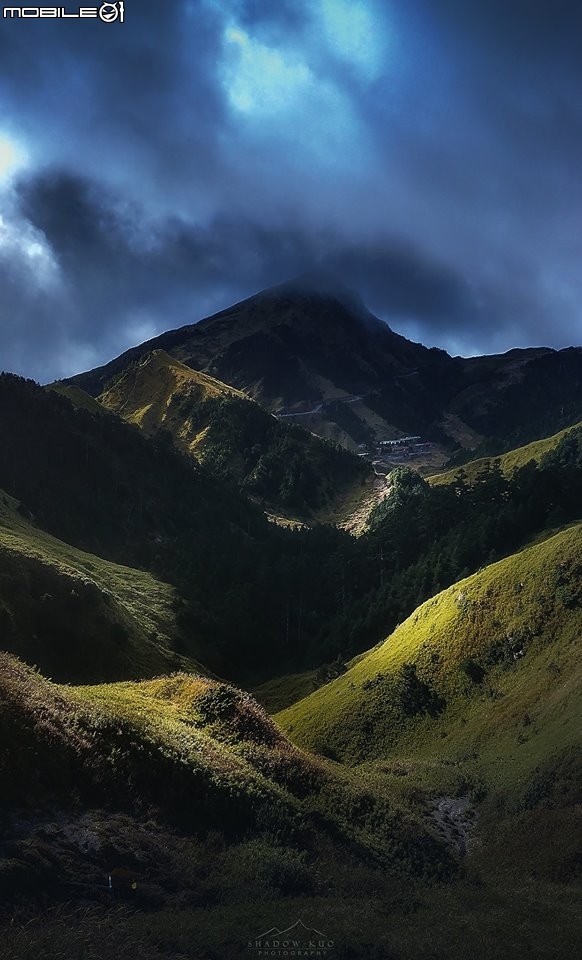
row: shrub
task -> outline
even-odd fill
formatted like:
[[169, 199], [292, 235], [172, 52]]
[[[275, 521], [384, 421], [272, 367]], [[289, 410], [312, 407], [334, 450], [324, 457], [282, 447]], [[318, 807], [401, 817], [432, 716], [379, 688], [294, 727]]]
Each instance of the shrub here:
[[480, 664], [471, 657], [467, 657], [460, 663], [459, 668], [464, 675], [475, 684], [481, 684], [484, 680], [486, 671]]
[[438, 715], [446, 707], [446, 701], [442, 698], [424, 681], [418, 677], [415, 664], [406, 663], [401, 666], [399, 676], [398, 691], [400, 707], [406, 715], [413, 716], [423, 713], [427, 713], [433, 717]]

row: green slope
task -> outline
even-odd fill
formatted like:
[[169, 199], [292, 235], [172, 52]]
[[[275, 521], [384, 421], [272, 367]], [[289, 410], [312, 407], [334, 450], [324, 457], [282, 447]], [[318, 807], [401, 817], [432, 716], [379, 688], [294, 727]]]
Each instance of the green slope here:
[[471, 484], [482, 471], [493, 466], [495, 462], [499, 463], [502, 472], [506, 477], [510, 477], [513, 471], [522, 467], [532, 461], [539, 464], [547, 453], [555, 449], [564, 438], [572, 431], [580, 432], [582, 424], [576, 424], [549, 437], [526, 444], [499, 456], [484, 457], [469, 462], [460, 467], [455, 468], [429, 478], [429, 482], [434, 485], [438, 485], [452, 483], [462, 471]]
[[495, 564], [457, 584], [422, 605], [388, 639], [357, 661], [345, 674], [276, 716], [278, 721], [298, 744], [332, 753], [347, 761], [415, 756], [415, 762], [440, 764], [476, 754], [484, 778], [515, 788], [518, 781], [578, 742], [582, 727], [580, 640], [582, 628], [582, 527], [574, 526]]
[[161, 429], [167, 429], [181, 446], [193, 453], [202, 440], [205, 426], [201, 424], [198, 432], [185, 414], [184, 405], [189, 404], [191, 414], [203, 402], [233, 396], [243, 400], [247, 399], [243, 393], [222, 383], [203, 373], [191, 369], [161, 350], [157, 349], [129, 367], [113, 381], [94, 403], [119, 415], [129, 422], [138, 425], [148, 435], [153, 436]]
[[0, 647], [16, 654], [59, 680], [74, 681], [101, 680], [148, 676], [185, 665], [191, 669], [196, 662], [182, 656], [176, 651], [183, 646], [184, 639], [176, 621], [175, 589], [145, 572], [108, 562], [71, 546], [42, 531], [18, 512], [17, 501], [0, 491]]
[[47, 385], [46, 389], [66, 398], [78, 409], [83, 409], [94, 414], [106, 415], [107, 411], [96, 399], [74, 384], [67, 383], [63, 381], [58, 381]]
[[204, 373], [192, 369], [161, 350], [155, 350], [133, 363], [109, 384], [98, 400], [108, 410], [137, 425], [151, 438], [161, 430], [168, 431], [179, 448], [214, 470], [216, 474], [239, 485], [245, 493], [290, 516], [308, 517], [325, 507], [332, 507], [348, 493], [355, 493], [358, 505], [365, 493], [364, 484], [372, 479], [371, 468], [353, 455], [287, 422], [281, 422], [244, 394]]
[[[248, 957], [248, 943], [263, 930], [290, 927], [300, 917], [334, 940], [334, 951], [340, 958], [416, 958], [545, 960], [574, 955], [580, 934], [580, 891], [575, 885], [579, 826], [574, 814], [575, 767], [563, 752], [554, 768], [521, 785], [526, 792], [520, 815], [530, 817], [523, 828], [508, 835], [508, 811], [478, 802], [478, 827], [466, 861], [460, 864], [451, 827], [440, 841], [434, 815], [435, 801], [456, 801], [435, 791], [436, 750], [417, 760], [409, 754], [355, 770], [306, 754], [292, 745], [247, 693], [191, 675], [176, 675], [145, 682], [71, 688], [50, 683], [12, 658], [0, 653], [0, 896], [14, 919], [3, 928], [0, 957], [77, 956], [146, 957], [150, 960], [194, 955], [239, 958]], [[115, 902], [103, 895], [109, 872], [114, 876]], [[425, 788], [410, 774], [414, 765], [425, 768]], [[484, 786], [477, 782], [472, 789], [473, 806]], [[460, 787], [461, 799], [470, 788], [466, 780]]]
[[[396, 794], [415, 802], [422, 798], [435, 809], [444, 831], [469, 847], [468, 866], [480, 884], [486, 877], [502, 898], [516, 899], [530, 880], [570, 885], [570, 899], [578, 897], [582, 858], [581, 756], [582, 720], [582, 527], [575, 526], [491, 566], [452, 587], [422, 605], [389, 638], [351, 666], [347, 673], [275, 717], [295, 743], [356, 766], [362, 775], [370, 771], [382, 774]], [[540, 911], [548, 917], [555, 893], [540, 888], [536, 894]], [[554, 955], [548, 930], [537, 945], [540, 956], [562, 956], [563, 944]], [[460, 813], [466, 807], [477, 828], [473, 840]], [[495, 909], [495, 896], [482, 892], [482, 910]], [[495, 956], [504, 957], [510, 926]]]

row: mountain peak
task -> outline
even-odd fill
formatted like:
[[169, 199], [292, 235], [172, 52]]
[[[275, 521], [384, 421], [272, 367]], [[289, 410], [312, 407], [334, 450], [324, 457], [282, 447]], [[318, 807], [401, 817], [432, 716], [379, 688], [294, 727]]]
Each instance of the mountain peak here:
[[302, 295], [312, 295], [336, 299], [342, 301], [357, 302], [363, 306], [363, 302], [357, 291], [347, 286], [343, 280], [334, 272], [326, 269], [313, 268], [303, 272], [295, 277], [273, 288], [274, 291], [283, 291], [291, 294]]
[[[264, 290], [245, 301], [245, 305], [261, 307], [270, 302], [283, 300], [294, 301], [299, 308], [303, 301], [305, 312], [314, 313], [313, 319], [323, 320], [322, 312], [316, 308], [326, 306], [325, 312], [329, 318], [333, 315], [328, 309], [340, 308], [351, 319], [363, 324], [369, 331], [374, 330], [381, 333], [393, 332], [389, 326], [369, 311], [359, 293], [344, 283], [337, 273], [327, 269], [312, 268], [287, 281]], [[292, 319], [299, 320], [304, 311], [299, 310], [287, 316], [287, 322]], [[272, 314], [275, 321], [280, 319], [277, 312]]]

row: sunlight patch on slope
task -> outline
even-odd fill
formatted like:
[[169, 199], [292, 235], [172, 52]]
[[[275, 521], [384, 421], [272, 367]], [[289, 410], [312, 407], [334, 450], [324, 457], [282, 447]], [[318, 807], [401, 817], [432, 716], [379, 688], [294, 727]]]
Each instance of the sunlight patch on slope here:
[[[582, 526], [576, 525], [489, 566], [425, 602], [383, 642], [353, 663], [348, 672], [277, 715], [278, 722], [297, 744], [312, 749], [331, 749], [350, 762], [400, 756], [456, 759], [478, 752], [499, 778], [510, 776], [512, 770], [502, 758], [509, 753], [515, 772], [519, 764], [528, 769], [564, 747], [580, 734], [579, 699], [574, 695], [582, 682], [579, 666], [579, 640], [582, 621], [582, 593], [578, 581], [582, 563]], [[436, 711], [407, 712], [399, 706], [402, 670], [413, 663], [420, 679], [441, 699], [442, 707]]]

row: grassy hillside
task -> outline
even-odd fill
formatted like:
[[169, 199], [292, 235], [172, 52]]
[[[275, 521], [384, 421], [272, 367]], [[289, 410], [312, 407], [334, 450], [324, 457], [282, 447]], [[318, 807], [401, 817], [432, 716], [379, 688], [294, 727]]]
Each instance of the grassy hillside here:
[[[276, 716], [297, 743], [317, 750], [325, 749], [350, 762], [390, 756], [415, 749], [418, 755], [430, 753], [446, 756], [478, 746], [499, 776], [495, 756], [503, 757], [506, 771], [517, 764], [530, 771], [540, 759], [567, 747], [579, 737], [582, 705], [577, 697], [582, 677], [579, 658], [580, 633], [582, 629], [582, 527], [576, 525], [491, 566], [460, 582], [423, 604], [385, 641], [356, 662], [345, 674]], [[524, 743], [516, 742], [522, 733]]]
[[533, 461], [539, 464], [547, 453], [554, 450], [567, 435], [572, 431], [579, 433], [582, 429], [582, 424], [576, 424], [561, 431], [549, 437], [535, 441], [510, 451], [497, 457], [484, 457], [469, 462], [460, 467], [455, 468], [429, 478], [429, 482], [434, 485], [440, 485], [454, 482], [461, 470], [469, 483], [473, 483], [479, 474], [484, 470], [492, 468], [494, 462], [498, 461], [502, 472], [506, 477], [510, 477], [513, 471], [520, 468]]
[[[327, 650], [320, 656], [320, 634], [337, 607], [337, 588], [354, 542], [350, 536], [330, 527], [294, 531], [277, 527], [233, 485], [176, 449], [166, 430], [152, 438], [116, 416], [104, 416], [74, 407], [68, 398], [8, 374], [0, 377], [0, 487], [16, 498], [35, 523], [59, 539], [112, 562], [145, 570], [177, 588], [181, 599], [179, 615], [185, 643], [181, 653], [201, 661], [216, 674], [255, 684], [281, 670], [298, 671], [328, 658]], [[281, 461], [299, 486], [306, 478], [292, 461]], [[344, 580], [341, 586], [344, 602], [352, 586]], [[245, 400], [244, 406], [272, 418]]]
[[106, 415], [107, 411], [99, 401], [74, 384], [62, 381], [58, 381], [48, 385], [46, 389], [54, 392], [63, 397], [67, 398], [76, 408], [86, 410], [91, 413], [96, 414]]
[[[50, 683], [12, 657], [0, 653], [0, 843], [9, 843], [9, 858], [0, 860], [0, 896], [4, 899], [46, 888], [48, 874], [54, 878], [49, 896], [56, 901], [72, 896], [67, 884], [88, 880], [84, 897], [97, 898], [91, 888], [115, 866], [131, 869], [157, 891], [158, 905], [226, 902], [235, 890], [246, 899], [323, 893], [336, 885], [354, 889], [351, 877], [343, 878], [336, 861], [343, 859], [371, 881], [396, 890], [398, 885], [451, 877], [457, 869], [456, 859], [421, 814], [394, 801], [380, 782], [361, 781], [334, 765], [309, 756], [292, 746], [258, 704], [241, 690], [194, 675], [178, 674], [150, 681], [70, 688]], [[15, 833], [9, 824], [8, 812], [32, 807]], [[187, 864], [187, 850], [198, 840], [195, 861]], [[108, 826], [115, 816], [125, 816], [125, 828]], [[152, 835], [146, 843], [141, 822], [149, 821]], [[178, 836], [184, 839], [185, 851], [176, 850]], [[233, 844], [246, 844], [243, 850], [228, 852]], [[167, 840], [165, 855], [155, 847]]]
[[[472, 951], [482, 956], [476, 936], [490, 910], [508, 910], [533, 880], [538, 886], [535, 896], [542, 927], [559, 895], [572, 904], [580, 902], [582, 813], [580, 804], [582, 712], [581, 638], [582, 634], [582, 527], [574, 526], [487, 568], [426, 602], [386, 640], [352, 665], [349, 671], [275, 717], [294, 742], [366, 772], [381, 774], [400, 798], [433, 797], [436, 822], [468, 850], [467, 869], [481, 889], [467, 922]], [[530, 921], [523, 921], [521, 947], [527, 946], [532, 956], [563, 957], [568, 950], [560, 936], [555, 942], [551, 926], [533, 936]], [[512, 923], [501, 921], [489, 954], [503, 958], [514, 955]], [[456, 955], [456, 947], [447, 947], [443, 931], [443, 956]], [[570, 916], [569, 937], [581, 926]]]
[[56, 679], [71, 682], [118, 679], [148, 676], [184, 666], [193, 669], [196, 662], [178, 654], [185, 644], [183, 634], [176, 620], [176, 596], [174, 588], [145, 572], [114, 564], [83, 552], [47, 534], [19, 513], [17, 501], [0, 491], [0, 642], [2, 649], [12, 652]]
[[241, 392], [201, 372], [194, 370], [159, 349], [132, 364], [110, 383], [98, 400], [104, 407], [143, 429], [146, 434], [153, 437], [161, 430], [168, 430], [178, 447], [208, 466], [218, 475], [239, 485], [243, 491], [270, 506], [304, 517], [333, 504], [348, 491], [362, 499], [364, 482], [371, 479], [371, 469], [356, 457], [291, 424], [281, 422]]
[[153, 435], [160, 429], [166, 429], [190, 451], [194, 451], [202, 438], [204, 428], [196, 434], [184, 414], [183, 405], [189, 402], [193, 408], [207, 400], [235, 396], [242, 400], [247, 399], [245, 394], [201, 372], [193, 370], [161, 350], [155, 350], [130, 366], [110, 384], [95, 402], [120, 415], [124, 419], [141, 427], [146, 434]]
[[[573, 765], [560, 756], [553, 771], [542, 770], [524, 795], [522, 815], [529, 815], [528, 836], [507, 838], [507, 810], [495, 816], [495, 844], [485, 846], [483, 783], [460, 785], [461, 802], [471, 789], [469, 813], [479, 821], [460, 827], [469, 834], [469, 857], [463, 860], [455, 823], [442, 825], [437, 815], [444, 802], [453, 811], [456, 797], [442, 794], [443, 783], [420, 786], [418, 770], [439, 766], [428, 745], [419, 759], [395, 758], [355, 770], [306, 754], [292, 745], [247, 693], [191, 675], [176, 675], [147, 682], [70, 688], [50, 683], [12, 658], [0, 653], [0, 896], [9, 913], [0, 915], [2, 960], [57, 956], [159, 960], [186, 956], [244, 958], [250, 942], [266, 929], [291, 927], [299, 918], [334, 942], [333, 953], [342, 960], [389, 957], [395, 960], [484, 958], [550, 960], [576, 954], [582, 899], [575, 886], [577, 825], [571, 811]], [[115, 898], [107, 890], [111, 874]]]
[[[497, 461], [486, 465], [471, 482], [459, 471], [450, 484], [429, 484], [413, 471], [401, 468], [390, 474], [391, 493], [373, 511], [363, 545], [369, 561], [368, 574], [361, 582], [360, 596], [354, 599], [342, 624], [336, 624], [348, 640], [342, 650], [350, 656], [362, 649], [361, 640], [367, 635], [367, 649], [389, 633], [428, 598], [488, 564], [512, 554], [542, 534], [581, 520], [580, 493], [582, 478], [582, 432], [572, 428], [538, 462], [530, 461], [505, 477]], [[348, 641], [357, 634], [358, 646]]]
[[[476, 484], [430, 486], [405, 470], [392, 480], [392, 494], [374, 511], [369, 532], [358, 540], [331, 528], [293, 531], [275, 528], [237, 489], [175, 449], [166, 431], [151, 439], [116, 416], [100, 416], [75, 407], [65, 398], [14, 377], [1, 377], [0, 390], [0, 487], [17, 497], [42, 528], [78, 548], [116, 563], [147, 570], [179, 590], [182, 600], [180, 622], [186, 643], [182, 651], [220, 674], [253, 686], [277, 674], [301, 672], [340, 656], [346, 660], [377, 642], [431, 595], [482, 566], [517, 550], [534, 535], [580, 518], [579, 492], [582, 473], [582, 444], [573, 430], [554, 449], [508, 482], [498, 470], [485, 471]], [[287, 464], [300, 484], [304, 479], [291, 462]]]

